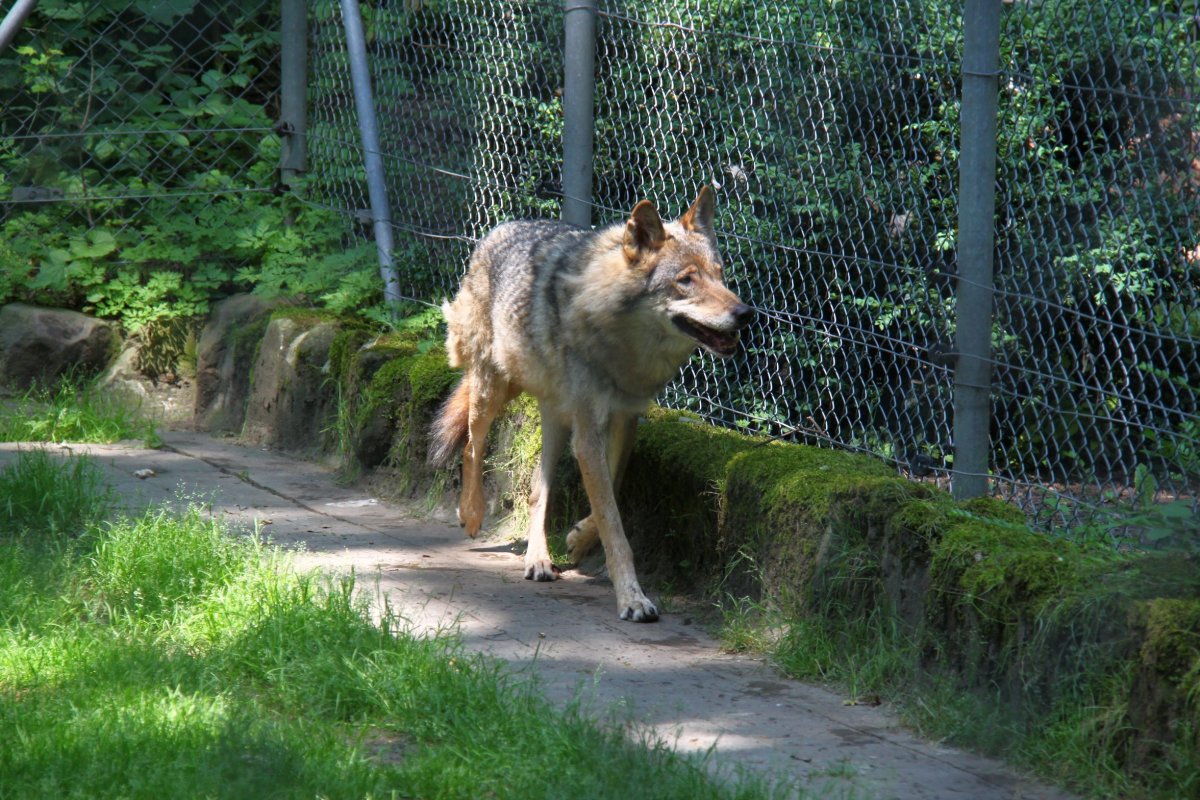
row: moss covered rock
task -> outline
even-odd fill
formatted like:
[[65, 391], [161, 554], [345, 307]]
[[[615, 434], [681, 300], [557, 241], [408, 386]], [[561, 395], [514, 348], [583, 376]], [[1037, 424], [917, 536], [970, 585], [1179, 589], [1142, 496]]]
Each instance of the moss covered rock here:
[[346, 334], [337, 339], [331, 355], [331, 362], [337, 375], [341, 401], [338, 424], [346, 439], [344, 445], [352, 472], [386, 467], [389, 493], [403, 495], [418, 487], [445, 482], [446, 472], [427, 466], [428, 428], [441, 400], [458, 379], [458, 374], [448, 367], [444, 350], [420, 332], [402, 332], [376, 336]]
[[242, 434], [246, 441], [310, 455], [322, 454], [331, 450], [337, 402], [336, 387], [330, 379], [329, 352], [339, 324], [322, 315], [303, 310], [289, 310], [282, 314], [276, 312], [266, 327], [254, 364], [250, 391]]
[[279, 303], [249, 294], [238, 294], [222, 300], [214, 306], [198, 340], [196, 370], [196, 390], [194, 402], [193, 418], [196, 428], [217, 433], [240, 433], [244, 423], [254, 362], [272, 310]]
[[1141, 735], [1134, 749], [1135, 763], [1152, 764], [1156, 759], [1171, 758], [1171, 751], [1182, 745], [1193, 748], [1200, 744], [1200, 598], [1161, 598], [1139, 603], [1133, 614], [1135, 629], [1142, 635], [1129, 698], [1129, 721]]
[[618, 499], [627, 532], [638, 557], [639, 572], [691, 586], [705, 582], [718, 570], [721, 561], [719, 535], [721, 503], [729, 461], [738, 453], [755, 443], [731, 431], [714, 428], [691, 414], [654, 408], [638, 427], [634, 447]]

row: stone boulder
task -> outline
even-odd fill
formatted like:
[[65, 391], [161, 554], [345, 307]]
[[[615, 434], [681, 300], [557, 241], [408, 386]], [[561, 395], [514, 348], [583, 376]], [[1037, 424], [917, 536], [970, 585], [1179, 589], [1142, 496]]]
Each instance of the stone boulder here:
[[169, 381], [152, 379], [144, 374], [138, 367], [141, 346], [135, 337], [127, 340], [119, 355], [98, 379], [97, 383], [104, 391], [128, 399], [130, 407], [135, 407], [156, 425], [175, 430], [192, 428], [194, 397], [194, 383], [183, 376]]
[[253, 369], [253, 377], [242, 434], [246, 441], [284, 450], [317, 455], [326, 449], [327, 431], [332, 427], [337, 408], [336, 391], [330, 378], [329, 353], [337, 328], [336, 324], [319, 318], [297, 315], [273, 318], [268, 324]]
[[358, 389], [357, 406], [353, 429], [351, 435], [351, 448], [355, 459], [362, 468], [371, 469], [383, 464], [392, 448], [396, 429], [396, 409], [397, 393], [392, 391], [379, 392], [373, 380], [377, 374], [397, 357], [397, 352], [394, 348], [365, 346], [355, 354], [353, 380]]
[[269, 320], [269, 313], [280, 303], [249, 294], [238, 294], [225, 299], [215, 305], [198, 341], [196, 363], [196, 385], [193, 418], [196, 429], [218, 433], [240, 433], [244, 424], [255, 358]]
[[110, 324], [71, 310], [43, 308], [14, 302], [0, 309], [0, 384], [25, 389], [36, 383], [49, 384], [69, 373], [85, 378], [101, 372], [118, 353], [120, 341], [119, 333]]

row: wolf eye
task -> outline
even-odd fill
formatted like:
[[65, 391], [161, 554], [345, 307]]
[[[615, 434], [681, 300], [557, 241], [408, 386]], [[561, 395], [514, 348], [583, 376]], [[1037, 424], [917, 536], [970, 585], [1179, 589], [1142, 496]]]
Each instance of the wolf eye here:
[[682, 286], [690, 286], [693, 282], [693, 274], [689, 272], [690, 273], [685, 273], [677, 277], [677, 283]]

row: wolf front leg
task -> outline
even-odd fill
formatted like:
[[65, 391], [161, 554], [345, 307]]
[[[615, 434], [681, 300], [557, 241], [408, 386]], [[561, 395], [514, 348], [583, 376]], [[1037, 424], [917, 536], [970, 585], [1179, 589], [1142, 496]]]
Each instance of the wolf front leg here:
[[609, 574], [615, 588], [620, 619], [649, 623], [658, 619], [658, 610], [644, 594], [637, 580], [632, 551], [625, 535], [617, 507], [613, 487], [613, 476], [607, 452], [610, 438], [609, 424], [598, 425], [591, 415], [581, 414], [575, 421], [574, 449], [592, 512], [591, 517], [595, 522], [604, 548]]
[[524, 576], [527, 580], [552, 581], [556, 579], [559, 571], [550, 558], [546, 534], [546, 517], [553, 480], [559, 456], [567, 438], [568, 428], [556, 418], [546, 404], [539, 403], [541, 419], [542, 441], [539, 469], [535, 475], [530, 500], [530, 517]]
[[[610, 431], [608, 449], [608, 458], [614, 496], [619, 492], [635, 439], [638, 419], [636, 415], [615, 416], [609, 427]], [[578, 564], [584, 556], [594, 547], [599, 535], [598, 526], [594, 515], [590, 515], [574, 525], [567, 535], [566, 540], [572, 562]]]

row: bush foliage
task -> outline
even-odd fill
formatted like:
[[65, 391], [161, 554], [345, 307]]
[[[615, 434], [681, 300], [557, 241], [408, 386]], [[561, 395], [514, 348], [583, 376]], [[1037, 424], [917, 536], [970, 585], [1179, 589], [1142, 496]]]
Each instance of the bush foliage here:
[[24, 300], [79, 309], [120, 322], [128, 332], [204, 316], [213, 300], [245, 289], [310, 296], [340, 310], [370, 308], [382, 293], [362, 277], [373, 273], [372, 255], [350, 240], [340, 215], [305, 204], [278, 189], [279, 137], [272, 131], [278, 102], [278, 9], [275, 3], [103, 2], [88, 4], [51, 0], [41, 3], [12, 49], [0, 54], [0, 91], [6, 111], [0, 122], [0, 301]]

